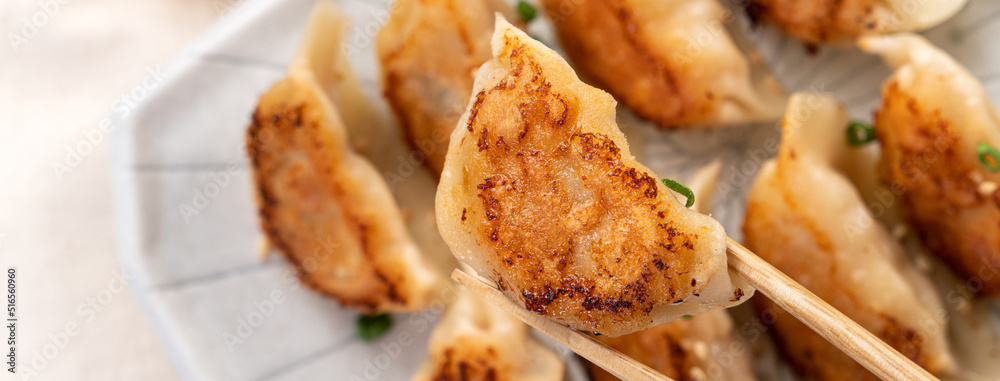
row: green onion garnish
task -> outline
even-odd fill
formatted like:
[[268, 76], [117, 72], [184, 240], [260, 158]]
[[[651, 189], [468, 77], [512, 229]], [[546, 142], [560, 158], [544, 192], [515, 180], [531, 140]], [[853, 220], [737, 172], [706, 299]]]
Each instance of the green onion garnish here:
[[388, 331], [392, 323], [392, 318], [390, 314], [382, 314], [373, 316], [366, 315], [362, 315], [358, 318], [357, 327], [360, 338], [366, 341], [370, 341], [378, 338]]
[[686, 320], [688, 320], [692, 318], [692, 316], [690, 315], [683, 315], [682, 318]]
[[980, 142], [977, 147], [977, 154], [982, 165], [990, 172], [996, 172], [1000, 171], [1000, 151], [985, 142]]
[[694, 204], [695, 200], [695, 195], [691, 189], [676, 181], [671, 179], [662, 179], [661, 181], [669, 188], [674, 191], [686, 197], [687, 199], [685, 207], [690, 207]]
[[526, 1], [522, 0], [517, 3], [517, 11], [519, 12], [520, 16], [525, 22], [529, 22], [533, 20], [536, 16], [537, 12], [534, 6]]
[[868, 143], [874, 140], [876, 136], [874, 127], [859, 121], [853, 121], [848, 126], [846, 132], [848, 143], [853, 146], [860, 146]]

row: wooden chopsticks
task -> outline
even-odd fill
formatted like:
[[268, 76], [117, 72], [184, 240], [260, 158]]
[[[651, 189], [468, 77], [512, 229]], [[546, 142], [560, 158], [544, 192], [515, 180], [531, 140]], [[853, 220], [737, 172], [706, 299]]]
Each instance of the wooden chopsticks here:
[[[821, 299], [738, 243], [727, 238], [727, 254], [729, 268], [766, 296], [883, 380], [938, 380], [936, 378]], [[623, 380], [671, 380], [658, 372], [578, 331], [571, 329], [543, 316], [530, 312], [508, 299], [499, 291], [484, 281], [457, 269], [451, 273], [452, 278], [477, 294], [566, 346], [578, 354]]]
[[752, 252], [730, 238], [727, 238], [727, 254], [729, 268], [781, 307], [870, 371], [883, 380], [938, 380], [934, 376], [876, 337], [871, 333], [762, 259]]

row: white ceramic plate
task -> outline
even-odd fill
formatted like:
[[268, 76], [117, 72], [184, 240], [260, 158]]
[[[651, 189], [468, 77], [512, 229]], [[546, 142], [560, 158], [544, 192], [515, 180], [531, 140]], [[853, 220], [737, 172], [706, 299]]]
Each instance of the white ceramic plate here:
[[[284, 75], [314, 0], [247, 0], [164, 67], [169, 78], [124, 120], [119, 120], [115, 143], [115, 182], [120, 250], [126, 272], [134, 276], [133, 289], [185, 380], [259, 380], [370, 379], [407, 380], [426, 354], [426, 341], [440, 310], [414, 315], [397, 315], [392, 331], [374, 344], [355, 339], [354, 324], [356, 313], [299, 286], [286, 262], [275, 255], [263, 260], [259, 253], [261, 237], [252, 196], [250, 174], [242, 147], [245, 128], [259, 95]], [[764, 140], [778, 136], [774, 125], [726, 129], [713, 132], [663, 132], [635, 120], [627, 110], [620, 110], [620, 120], [636, 155], [659, 174], [683, 177], [716, 157], [725, 160], [715, 214], [735, 239], [739, 237], [745, 190], [762, 161], [774, 153], [762, 150]], [[878, 85], [890, 73], [878, 59], [855, 51], [824, 50], [818, 55], [808, 55], [802, 45], [766, 28], [749, 32], [749, 36], [782, 84], [793, 91], [814, 89], [833, 92], [856, 118], [869, 119], [878, 99]], [[995, 36], [1000, 35], [1000, 1], [974, 0], [956, 18], [924, 34], [963, 63], [983, 81], [994, 103], [1000, 103], [1000, 54]], [[388, 0], [342, 0], [338, 2], [354, 23], [349, 39], [362, 52], [351, 56], [352, 64], [369, 93], [378, 94], [374, 36], [388, 7]], [[567, 379], [584, 380], [576, 357], [562, 349], [570, 367]], [[411, 344], [394, 340], [402, 331], [416, 338]], [[552, 44], [551, 34], [541, 29], [540, 34]]]

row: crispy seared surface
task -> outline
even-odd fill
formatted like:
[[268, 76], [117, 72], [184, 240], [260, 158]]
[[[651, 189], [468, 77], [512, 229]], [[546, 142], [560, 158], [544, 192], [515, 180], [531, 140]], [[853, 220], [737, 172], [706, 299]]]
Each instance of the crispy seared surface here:
[[[725, 311], [717, 310], [705, 314], [682, 319], [616, 338], [600, 336], [598, 340], [654, 369], [666, 376], [678, 381], [746, 381], [755, 380], [749, 344], [733, 330], [732, 320]], [[618, 379], [594, 364], [589, 364], [593, 381], [613, 381]]]
[[339, 52], [344, 20], [332, 3], [321, 1], [315, 6], [306, 29], [306, 35], [288, 77], [275, 85], [261, 97], [246, 136], [247, 148], [252, 164], [261, 225], [270, 242], [293, 263], [304, 283], [350, 307], [369, 313], [419, 309], [427, 305], [429, 293], [441, 285], [444, 280], [425, 261], [409, 235], [394, 199], [380, 173], [365, 159], [353, 151], [348, 144], [348, 132], [334, 103], [341, 83], [350, 76]]
[[879, 167], [881, 180], [898, 195], [903, 215], [931, 251], [949, 264], [958, 274], [982, 286], [982, 293], [1000, 296], [1000, 234], [1000, 175], [986, 170], [977, 157], [976, 146], [981, 141], [1000, 148], [1000, 120], [977, 80], [942, 52], [917, 37], [901, 36], [894, 42], [885, 40], [885, 44], [894, 44], [902, 56], [889, 57], [889, 47], [873, 48], [904, 67], [885, 84], [882, 90], [883, 102], [876, 115], [877, 137], [882, 147], [883, 157]]
[[449, 137], [466, 106], [472, 89], [475, 71], [481, 64], [490, 58], [489, 41], [492, 30], [496, 2], [485, 0], [399, 0], [393, 6], [394, 12], [388, 23], [377, 35], [379, 60], [381, 64], [384, 93], [395, 113], [411, 147], [425, 155], [424, 163], [437, 177], [443, 167]]
[[[734, 330], [733, 320], [727, 311], [716, 310], [700, 315], [687, 317], [616, 338], [597, 336], [598, 340], [673, 379], [680, 381], [687, 380], [750, 381], [755, 379], [750, 343]], [[716, 161], [698, 169], [686, 183], [697, 196], [693, 209], [706, 214], [710, 213], [714, 205], [712, 201], [722, 166], [722, 161]], [[594, 381], [613, 381], [618, 379], [594, 364], [590, 363], [590, 372]]]
[[880, 166], [880, 174], [884, 182], [902, 190], [900, 198], [904, 215], [930, 250], [947, 262], [955, 271], [968, 279], [976, 278], [982, 281], [983, 293], [1000, 296], [1000, 277], [981, 277], [980, 274], [994, 274], [1000, 271], [1000, 190], [980, 191], [980, 186], [985, 180], [1000, 184], [1000, 176], [984, 170], [975, 152], [962, 147], [961, 127], [955, 126], [934, 109], [934, 105], [919, 101], [901, 90], [897, 84], [891, 83], [883, 89], [883, 101], [876, 118], [878, 138], [883, 148], [883, 160]]
[[[552, 51], [503, 22], [493, 37], [496, 60], [486, 63], [480, 72], [472, 104], [453, 136], [437, 199], [438, 225], [455, 254], [482, 275], [493, 279], [507, 296], [534, 312], [556, 318], [573, 327], [616, 336], [678, 317], [682, 308], [704, 309], [738, 299], [726, 271], [724, 232], [716, 221], [683, 207], [650, 171], [635, 161], [614, 121], [614, 102], [607, 94], [580, 83], [567, 64]], [[687, 300], [697, 302], [671, 308], [671, 304]]]
[[412, 310], [420, 307], [433, 277], [418, 256], [416, 247], [409, 239], [395, 206], [377, 171], [347, 147], [330, 105], [313, 86], [291, 77], [275, 85], [261, 100], [247, 134], [260, 209], [261, 224], [271, 243], [295, 265], [304, 283], [338, 300], [345, 305], [369, 312], [392, 310]]
[[513, 316], [466, 290], [461, 290], [457, 301], [451, 306], [433, 332], [430, 340], [428, 357], [412, 381], [462, 381], [471, 380], [494, 381], [562, 381], [565, 365], [556, 354], [533, 339], [529, 333], [526, 325]]
[[687, 127], [694, 125], [719, 125], [779, 119], [784, 101], [782, 92], [773, 81], [756, 78], [750, 62], [732, 40], [724, 25], [733, 16], [713, 0], [543, 0], [544, 5], [554, 24], [560, 40], [575, 67], [583, 78], [606, 90], [641, 116], [666, 128]]
[[925, 29], [944, 21], [962, 8], [966, 0], [925, 0], [917, 2], [874, 0], [750, 0], [747, 12], [753, 21], [766, 21], [772, 23], [786, 33], [809, 44], [831, 44], [844, 45], [853, 43], [855, 39], [864, 35], [890, 33]]
[[[902, 248], [869, 212], [857, 191], [837, 166], [849, 152], [842, 132], [847, 123], [846, 116], [830, 96], [793, 95], [783, 127], [784, 133], [778, 158], [767, 163], [761, 171], [750, 192], [744, 228], [745, 245], [780, 270], [918, 364], [937, 374], [952, 370], [953, 361], [948, 350], [944, 321], [936, 314], [943, 310], [939, 296], [925, 275], [916, 271], [908, 261]], [[755, 302], [763, 322], [772, 324], [776, 341], [797, 370], [804, 375], [818, 380], [875, 379], [870, 373], [793, 317], [762, 297]]]
[[844, 42], [865, 34], [874, 33], [879, 30], [881, 20], [878, 20], [872, 5], [880, 1], [873, 0], [750, 0], [750, 5], [747, 9], [751, 19], [773, 23], [786, 33], [802, 40], [807, 43], [816, 45], [821, 43]]

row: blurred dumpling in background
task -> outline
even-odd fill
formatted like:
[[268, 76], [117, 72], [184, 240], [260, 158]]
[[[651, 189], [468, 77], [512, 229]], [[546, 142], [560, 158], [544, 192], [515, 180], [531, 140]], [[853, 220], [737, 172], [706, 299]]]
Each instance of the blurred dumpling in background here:
[[862, 49], [882, 56], [897, 72], [882, 87], [883, 101], [876, 115], [876, 131], [883, 153], [879, 170], [883, 183], [899, 198], [901, 213], [929, 249], [967, 280], [981, 285], [981, 292], [996, 296], [1000, 294], [1000, 172], [1000, 119], [978, 80], [945, 53], [917, 35], [902, 35], [864, 38], [860, 43]]
[[[598, 340], [626, 355], [635, 359], [674, 380], [725, 381], [755, 381], [750, 345], [735, 331], [731, 317], [724, 310], [715, 310], [704, 314], [676, 320], [669, 323], [619, 337], [612, 337], [599, 336]], [[613, 381], [619, 379], [592, 363], [590, 367], [593, 381]], [[739, 352], [735, 352], [733, 348], [738, 348]]]
[[996, 322], [996, 315], [991, 309], [992, 300], [985, 298], [976, 298], [968, 283], [951, 272], [946, 265], [926, 251], [919, 238], [908, 234], [902, 242], [908, 253], [917, 258], [917, 262], [926, 266], [919, 266], [920, 270], [925, 270], [945, 298], [945, 307], [947, 311], [948, 334], [958, 369], [956, 373], [942, 378], [946, 380], [981, 381], [1000, 380], [1000, 328]]
[[393, 5], [393, 13], [388, 23], [377, 35], [377, 49], [382, 70], [382, 81], [384, 93], [396, 115], [411, 147], [423, 154], [425, 164], [437, 177], [442, 169], [450, 135], [467, 104], [472, 89], [475, 72], [481, 64], [490, 58], [489, 40], [493, 29], [495, 12], [513, 12], [508, 5], [499, 0], [398, 0]]
[[276, 84], [261, 97], [246, 137], [252, 164], [261, 225], [269, 241], [295, 265], [303, 282], [347, 306], [369, 313], [420, 309], [429, 302], [431, 292], [444, 284], [444, 278], [429, 265], [409, 235], [395, 201], [380, 173], [349, 146], [347, 131], [338, 109], [341, 86], [350, 84], [353, 76], [341, 52], [340, 41], [344, 35], [346, 20], [332, 3], [322, 0], [313, 8], [302, 44], [288, 76]]
[[725, 26], [735, 16], [715, 0], [541, 0], [572, 63], [583, 79], [607, 91], [638, 114], [666, 128], [725, 125], [776, 120], [780, 118], [786, 98], [783, 91], [759, 61], [756, 54], [743, 52]]
[[[938, 375], [954, 371], [954, 362], [948, 347], [940, 298], [929, 279], [914, 268], [902, 248], [870, 213], [855, 187], [843, 173], [849, 151], [844, 132], [849, 120], [832, 96], [802, 93], [793, 95], [782, 124], [783, 134], [778, 157], [765, 163], [750, 191], [743, 231], [747, 247], [919, 365]], [[817, 380], [878, 379], [813, 331], [761, 295], [755, 299], [764, 323], [772, 322], [775, 339], [794, 367], [804, 376]]]
[[740, 303], [752, 294], [740, 278], [731, 278], [726, 268], [726, 233], [716, 220], [686, 208], [650, 171], [635, 160], [615, 122], [615, 103], [611, 95], [583, 83], [558, 54], [501, 19], [492, 40], [495, 59], [486, 62], [478, 73], [471, 104], [453, 133], [436, 200], [438, 227], [455, 256], [498, 285], [507, 297], [535, 313], [545, 315], [573, 328], [616, 337], [680, 318]]
[[[615, 338], [598, 336], [598, 340], [675, 380], [687, 380], [750, 381], [755, 380], [750, 344], [734, 328], [733, 320], [725, 310], [715, 310], [696, 316], [690, 316], [644, 330]], [[710, 213], [716, 184], [721, 168], [722, 161], [717, 161], [700, 169], [687, 184], [696, 195], [695, 210], [704, 214]], [[592, 363], [590, 367], [594, 381], [613, 381], [618, 379]]]
[[943, 22], [956, 14], [968, 0], [923, 0], [917, 1], [897, 0], [750, 0], [747, 11], [752, 19], [772, 23], [784, 32], [809, 44], [824, 44], [847, 45], [852, 44], [859, 36], [924, 30]]
[[471, 380], [494, 381], [563, 381], [564, 363], [557, 354], [531, 337], [528, 326], [512, 315], [462, 288], [456, 301], [449, 308], [432, 333], [430, 340], [428, 357], [414, 376], [411, 381], [460, 381]]

